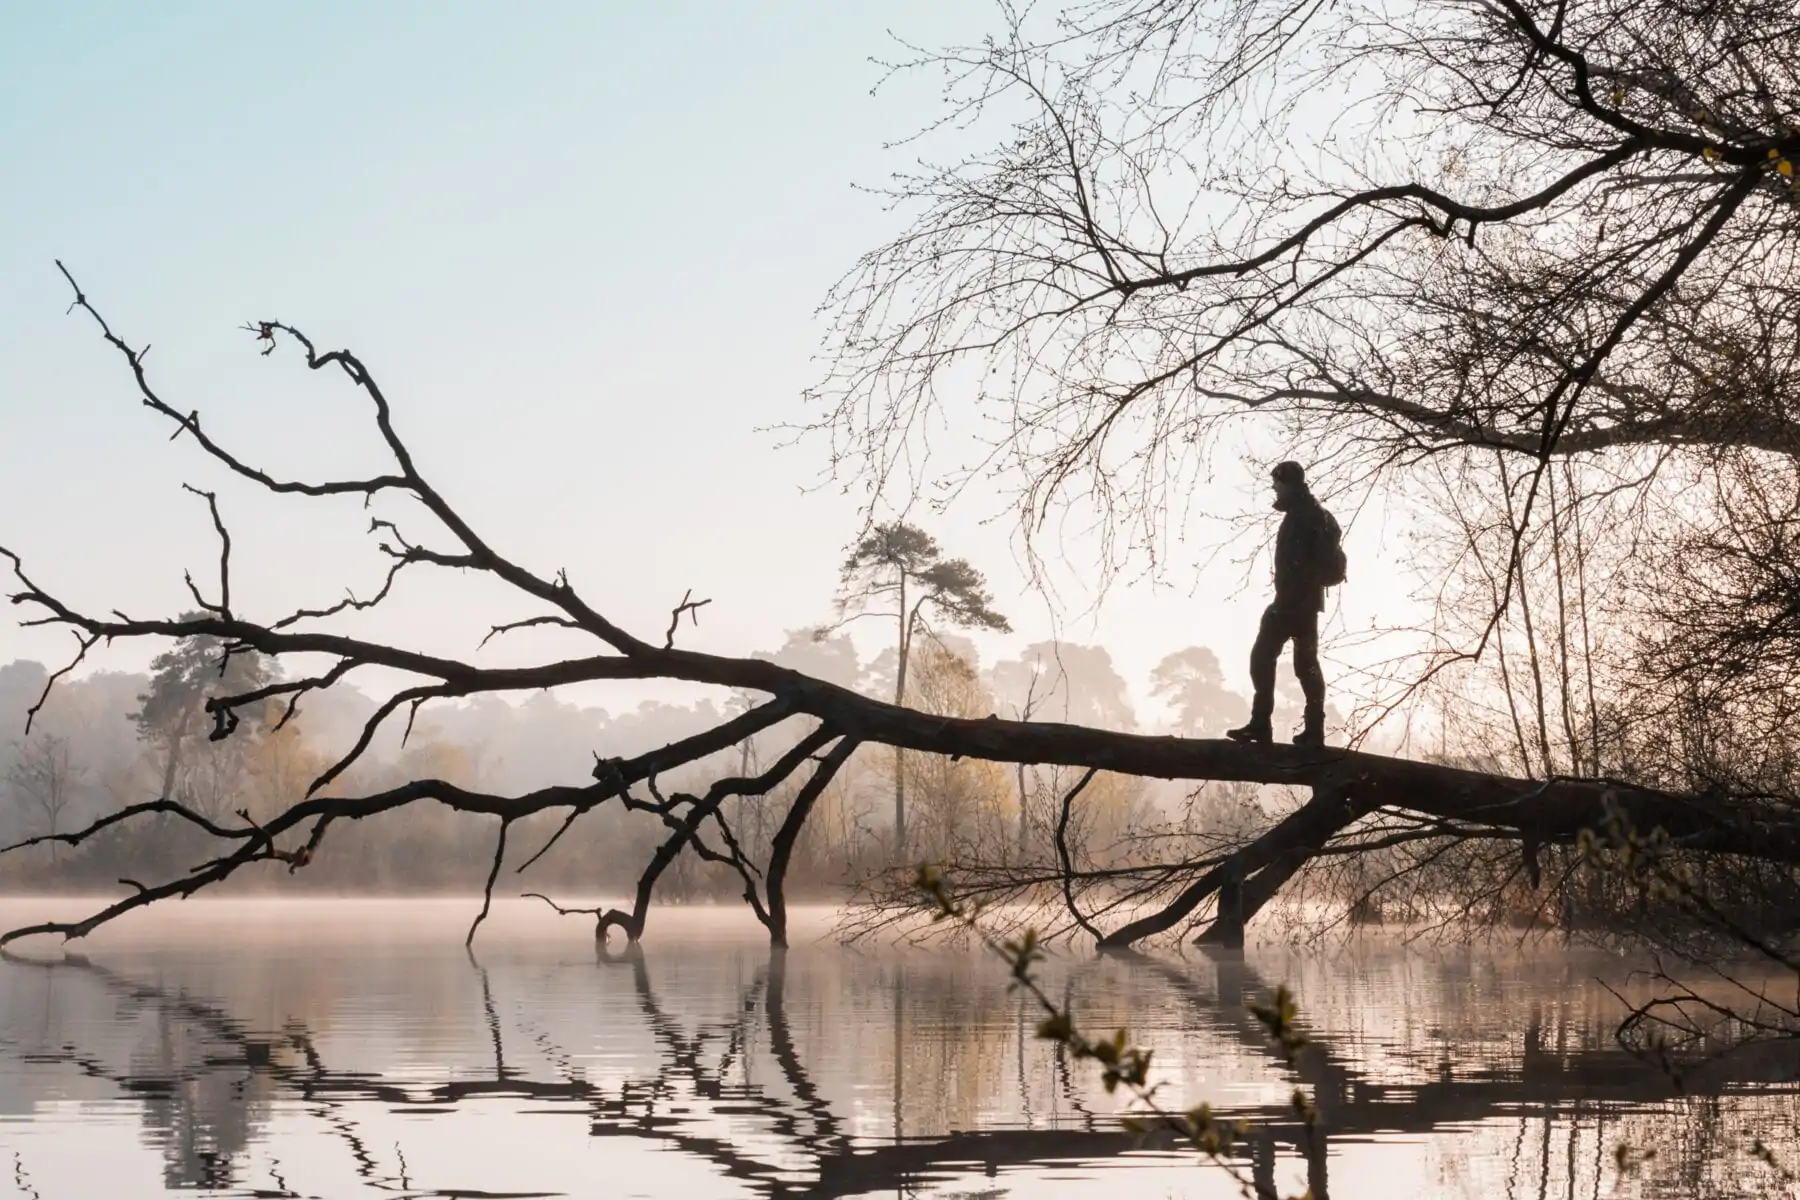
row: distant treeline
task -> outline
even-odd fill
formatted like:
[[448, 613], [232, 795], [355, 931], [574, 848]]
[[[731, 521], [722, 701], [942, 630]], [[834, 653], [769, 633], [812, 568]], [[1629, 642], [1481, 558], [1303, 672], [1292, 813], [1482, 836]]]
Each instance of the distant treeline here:
[[[217, 647], [197, 638], [160, 656], [148, 674], [101, 672], [59, 681], [26, 735], [24, 715], [45, 689], [47, 669], [28, 660], [0, 667], [0, 716], [11, 728], [0, 744], [0, 837], [5, 843], [77, 829], [123, 806], [166, 796], [213, 821], [266, 818], [295, 801], [354, 740], [377, 703], [347, 684], [311, 696], [285, 726], [279, 702], [226, 739], [212, 741], [203, 700], [222, 686], [244, 689], [275, 677], [276, 664], [245, 654], [232, 655], [221, 682]], [[723, 695], [686, 705], [650, 702], [616, 714], [542, 693], [515, 705], [492, 697], [425, 708], [402, 747], [403, 716], [390, 720], [369, 754], [331, 785], [326, 794], [361, 795], [425, 776], [506, 794], [583, 781], [598, 757], [631, 755], [709, 728], [754, 697]], [[1248, 711], [1210, 649], [1189, 647], [1166, 656], [1147, 682], [1166, 713], [1148, 723], [1134, 710], [1129, 688], [1103, 647], [1043, 641], [984, 669], [969, 641], [951, 636], [924, 640], [910, 652], [907, 704], [945, 715], [1031, 717], [1124, 729], [1215, 735]], [[494, 823], [434, 807], [414, 808], [332, 828], [313, 864], [291, 875], [278, 863], [245, 874], [243, 880], [353, 891], [478, 889], [492, 856]], [[985, 842], [1022, 861], [1048, 855], [1056, 798], [1068, 784], [1053, 772], [911, 754], [901, 759], [908, 805], [908, 856]], [[796, 898], [830, 896], [891, 862], [895, 755], [871, 748], [834, 781], [797, 846], [788, 888]], [[109, 829], [74, 848], [51, 843], [0, 858], [0, 887], [113, 888], [122, 879], [170, 879], [202, 860], [202, 835], [177, 817]], [[629, 888], [666, 830], [655, 818], [608, 804], [589, 814], [518, 882], [520, 886], [609, 893]], [[1093, 858], [1143, 822], [1197, 819], [1181, 787], [1105, 776], [1089, 785], [1072, 834]], [[891, 698], [897, 655], [892, 648], [865, 662], [848, 636], [799, 631], [767, 657], [834, 683]], [[784, 725], [660, 785], [665, 794], [770, 763], [801, 735]], [[658, 888], [662, 899], [730, 897], [742, 887], [729, 870], [684, 855]], [[759, 860], [791, 798], [781, 793], [734, 802], [732, 827]], [[521, 863], [554, 832], [560, 813], [514, 827], [508, 859]]]

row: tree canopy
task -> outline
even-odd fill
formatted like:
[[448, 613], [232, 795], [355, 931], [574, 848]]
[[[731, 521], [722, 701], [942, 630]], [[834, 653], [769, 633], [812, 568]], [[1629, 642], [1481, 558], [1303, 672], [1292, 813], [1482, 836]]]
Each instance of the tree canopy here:
[[[1800, 223], [1794, 166], [1800, 159], [1800, 21], [1784, 2], [1732, 0], [1691, 8], [1659, 0], [1505, 0], [1492, 4], [1192, 4], [1145, 0], [1097, 0], [1053, 12], [1004, 7], [999, 29], [974, 46], [922, 50], [895, 68], [943, 77], [949, 114], [935, 127], [978, 149], [897, 178], [889, 193], [912, 226], [866, 255], [833, 293], [833, 368], [816, 392], [816, 422], [847, 472], [907, 489], [892, 464], [927, 461], [949, 483], [995, 467], [1013, 481], [1028, 534], [1060, 503], [1097, 507], [1123, 553], [1159, 548], [1170, 504], [1197, 475], [1220, 424], [1244, 417], [1285, 430], [1293, 454], [1379, 470], [1452, 449], [1507, 452], [1531, 475], [1548, 458], [1631, 448], [1794, 453], [1800, 442], [1786, 399], [1797, 376], [1795, 259]], [[940, 423], [971, 438], [964, 459], [947, 450], [927, 428]]]

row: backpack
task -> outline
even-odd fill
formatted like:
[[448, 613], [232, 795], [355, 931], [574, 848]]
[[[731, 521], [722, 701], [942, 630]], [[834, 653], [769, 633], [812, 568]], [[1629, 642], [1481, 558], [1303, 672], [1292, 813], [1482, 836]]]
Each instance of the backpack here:
[[1321, 508], [1320, 512], [1323, 519], [1319, 533], [1324, 534], [1324, 544], [1319, 548], [1318, 559], [1319, 583], [1326, 588], [1342, 585], [1347, 579], [1347, 558], [1341, 543], [1341, 529], [1333, 516]]

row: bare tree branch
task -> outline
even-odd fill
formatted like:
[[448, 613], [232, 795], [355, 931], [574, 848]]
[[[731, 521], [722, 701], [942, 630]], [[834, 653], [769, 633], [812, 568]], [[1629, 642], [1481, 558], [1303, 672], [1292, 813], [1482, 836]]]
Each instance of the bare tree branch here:
[[477, 931], [488, 915], [491, 905], [493, 888], [503, 862], [510, 819], [503, 817], [498, 831], [493, 861], [484, 886], [482, 907], [474, 919], [465, 938], [465, 948], [471, 948]]

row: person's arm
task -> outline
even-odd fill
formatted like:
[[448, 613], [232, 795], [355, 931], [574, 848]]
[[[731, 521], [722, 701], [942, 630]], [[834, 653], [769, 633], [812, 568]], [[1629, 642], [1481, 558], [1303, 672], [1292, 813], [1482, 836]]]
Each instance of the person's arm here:
[[1274, 561], [1274, 587], [1277, 597], [1291, 590], [1304, 573], [1304, 544], [1307, 540], [1305, 527], [1297, 513], [1290, 511], [1284, 515], [1276, 537]]

